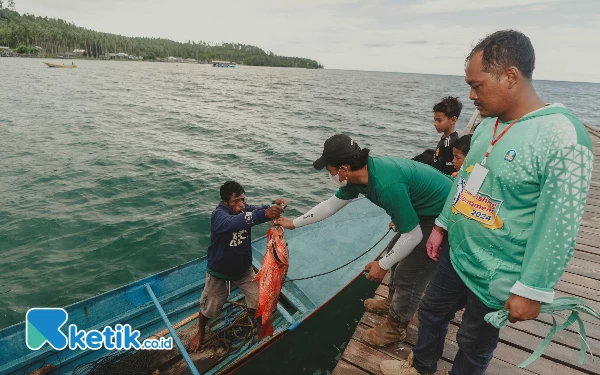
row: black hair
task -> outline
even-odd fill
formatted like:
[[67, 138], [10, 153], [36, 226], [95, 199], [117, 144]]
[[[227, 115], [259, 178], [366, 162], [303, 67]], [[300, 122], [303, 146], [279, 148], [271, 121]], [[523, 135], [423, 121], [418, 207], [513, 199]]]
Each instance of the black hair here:
[[359, 170], [367, 165], [370, 151], [370, 149], [366, 148], [362, 149], [356, 145], [356, 151], [353, 157], [349, 160], [333, 162], [330, 163], [333, 167], [338, 168], [342, 165], [347, 164], [350, 166], [350, 170], [353, 171]]
[[243, 187], [238, 183], [234, 181], [227, 181], [221, 186], [220, 191], [220, 196], [222, 200], [222, 201], [227, 202], [234, 194], [238, 196], [239, 196], [245, 193], [245, 191]]
[[420, 162], [424, 164], [431, 165], [433, 165], [435, 151], [432, 149], [427, 149], [420, 154], [412, 158], [412, 160]]
[[456, 140], [452, 146], [453, 147], [461, 151], [465, 157], [468, 153], [470, 149], [470, 145], [472, 136], [471, 134], [466, 134], [468, 135], [463, 135], [463, 136]]
[[443, 98], [440, 102], [434, 105], [433, 110], [435, 112], [441, 112], [445, 114], [449, 118], [455, 117], [459, 118], [462, 108], [462, 104], [458, 98], [458, 97], [448, 96]]
[[482, 59], [484, 72], [491, 73], [498, 77], [507, 69], [514, 65], [525, 77], [531, 80], [533, 71], [535, 66], [535, 53], [530, 39], [521, 32], [514, 30], [501, 30], [493, 33], [482, 40], [476, 45], [468, 56], [465, 63], [468, 63], [474, 54], [480, 51], [483, 51]]

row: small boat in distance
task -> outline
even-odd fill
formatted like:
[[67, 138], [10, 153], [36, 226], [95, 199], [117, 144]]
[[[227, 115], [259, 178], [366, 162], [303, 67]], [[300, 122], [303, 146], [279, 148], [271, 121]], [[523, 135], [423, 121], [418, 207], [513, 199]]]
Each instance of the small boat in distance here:
[[70, 65], [66, 65], [63, 63], [62, 65], [58, 64], [54, 64], [46, 62], [42, 62], [50, 68], [77, 68], [77, 65], [73, 63]]
[[213, 67], [220, 67], [235, 68], [237, 64], [226, 61], [213, 60], [212, 63]]

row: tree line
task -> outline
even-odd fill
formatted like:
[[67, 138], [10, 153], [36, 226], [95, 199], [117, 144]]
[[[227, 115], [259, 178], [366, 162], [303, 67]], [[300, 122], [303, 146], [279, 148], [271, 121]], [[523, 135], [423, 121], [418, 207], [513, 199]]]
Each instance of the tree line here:
[[188, 41], [183, 43], [161, 38], [140, 38], [93, 31], [63, 20], [26, 14], [22, 15], [15, 11], [14, 0], [8, 0], [7, 6], [0, 0], [0, 45], [23, 51], [17, 53], [37, 53], [50, 57], [63, 55], [77, 49], [85, 50], [86, 57], [96, 58], [113, 53], [122, 53], [143, 57], [148, 60], [173, 56], [188, 59], [205, 60], [226, 60], [246, 65], [262, 66], [310, 68], [324, 68], [317, 61], [305, 58], [280, 56], [263, 50], [255, 46], [236, 43], [224, 43], [218, 44], [201, 41]]

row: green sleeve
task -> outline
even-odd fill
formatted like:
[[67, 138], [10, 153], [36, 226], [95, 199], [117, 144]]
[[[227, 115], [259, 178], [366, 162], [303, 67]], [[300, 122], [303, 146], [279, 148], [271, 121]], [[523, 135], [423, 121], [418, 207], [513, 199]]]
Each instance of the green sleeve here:
[[553, 288], [564, 272], [571, 258], [585, 206], [590, 183], [593, 163], [593, 154], [589, 147], [576, 143], [553, 151], [546, 158], [540, 178], [540, 195], [536, 209], [530, 235], [525, 250], [520, 279], [511, 289], [512, 293], [541, 302], [552, 302], [554, 295]]
[[343, 187], [338, 189], [338, 190], [335, 194], [336, 197], [343, 200], [349, 200], [354, 199], [359, 197], [359, 190], [357, 186], [346, 186], [348, 187]]
[[395, 183], [397, 184], [390, 185], [380, 192], [379, 199], [381, 206], [391, 218], [395, 226], [400, 233], [407, 233], [414, 229], [418, 225], [420, 221], [411, 201], [407, 185], [402, 183]]

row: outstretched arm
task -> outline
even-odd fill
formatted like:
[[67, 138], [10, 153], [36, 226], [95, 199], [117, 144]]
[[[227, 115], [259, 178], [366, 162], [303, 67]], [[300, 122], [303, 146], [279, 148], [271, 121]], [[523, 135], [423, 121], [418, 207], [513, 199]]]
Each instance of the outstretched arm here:
[[335, 195], [327, 200], [320, 203], [314, 207], [305, 214], [293, 220], [283, 217], [274, 221], [274, 224], [281, 225], [287, 229], [293, 229], [318, 222], [331, 216], [340, 210], [345, 206], [352, 201], [352, 199], [348, 200], [340, 199]]

